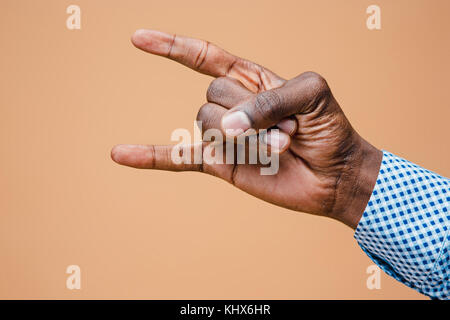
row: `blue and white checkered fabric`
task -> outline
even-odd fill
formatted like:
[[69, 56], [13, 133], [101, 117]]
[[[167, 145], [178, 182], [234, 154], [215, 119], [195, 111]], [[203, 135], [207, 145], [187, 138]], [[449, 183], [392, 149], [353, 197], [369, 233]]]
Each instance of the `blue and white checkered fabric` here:
[[449, 211], [450, 195], [450, 180], [383, 150], [383, 158], [377, 181], [367, 206], [354, 235], [360, 246], [373, 261], [385, 272], [414, 289], [432, 298], [443, 299], [450, 299], [450, 272], [449, 268], [450, 254], [450, 215]]

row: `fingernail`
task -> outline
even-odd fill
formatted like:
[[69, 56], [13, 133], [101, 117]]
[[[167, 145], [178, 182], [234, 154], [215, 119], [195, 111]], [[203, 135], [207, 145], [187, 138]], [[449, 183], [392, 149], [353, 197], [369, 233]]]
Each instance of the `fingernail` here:
[[240, 111], [236, 111], [226, 115], [222, 118], [222, 126], [228, 136], [236, 136], [243, 133], [251, 127], [250, 121], [248, 117], [244, 112]]
[[136, 150], [137, 149], [141, 149], [144, 151], [148, 149], [148, 146], [142, 145], [118, 144], [120, 145], [118, 145], [114, 146], [111, 151], [111, 157], [115, 162], [119, 162], [120, 163], [126, 157], [128, 153]]
[[297, 126], [296, 120], [287, 118], [289, 119], [284, 119], [277, 124], [277, 127], [281, 129], [283, 131], [289, 134], [291, 134], [296, 130]]
[[124, 152], [125, 150], [126, 152], [126, 145], [117, 145], [113, 147], [111, 151], [111, 157], [115, 162], [120, 163], [121, 160], [123, 156]]
[[286, 134], [278, 132], [278, 131], [274, 130], [270, 131], [265, 135], [263, 140], [265, 144], [270, 145], [271, 147], [274, 151], [278, 151], [282, 150], [287, 146], [289, 142], [289, 138]]

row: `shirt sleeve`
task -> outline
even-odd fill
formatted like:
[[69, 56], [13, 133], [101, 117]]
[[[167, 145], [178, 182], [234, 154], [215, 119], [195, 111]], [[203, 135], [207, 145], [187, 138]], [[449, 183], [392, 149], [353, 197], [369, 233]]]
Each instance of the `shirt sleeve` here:
[[449, 251], [450, 239], [449, 229], [450, 223], [449, 205], [450, 195], [450, 180], [383, 150], [383, 157], [377, 181], [368, 203], [355, 232], [354, 236], [362, 250], [386, 273], [410, 287], [434, 299], [450, 299], [449, 263], [450, 259]]

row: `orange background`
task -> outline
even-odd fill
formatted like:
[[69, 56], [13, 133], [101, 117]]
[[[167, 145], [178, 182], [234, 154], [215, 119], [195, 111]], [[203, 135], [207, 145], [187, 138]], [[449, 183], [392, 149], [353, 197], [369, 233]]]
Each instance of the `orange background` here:
[[[366, 268], [373, 263], [358, 247], [351, 229], [337, 222], [279, 208], [252, 197], [213, 177], [194, 173], [173, 173], [139, 170], [118, 166], [109, 159], [110, 148], [117, 143], [170, 143], [171, 132], [178, 127], [192, 129], [197, 110], [205, 101], [205, 91], [211, 79], [170, 61], [143, 53], [132, 46], [128, 38], [137, 28], [150, 28], [207, 39], [236, 54], [258, 62], [288, 79], [308, 70], [319, 72], [326, 78], [347, 116], [361, 135], [378, 147], [388, 150], [445, 176], [450, 175], [448, 139], [450, 54], [449, 49], [450, 1], [384, 1], [378, 0], [316, 1], [222, 1], [2, 0], [0, 6], [0, 144], [0, 298], [262, 298], [266, 299], [351, 298], [425, 298], [417, 293], [383, 274], [380, 290], [368, 290]], [[371, 3], [381, 6], [382, 31], [369, 31], [366, 27], [366, 9]], [[66, 287], [66, 267], [72, 264], [81, 266], [82, 289], [70, 291]], [[81, 6], [81, 30], [68, 30], [66, 9], [71, 3]]]

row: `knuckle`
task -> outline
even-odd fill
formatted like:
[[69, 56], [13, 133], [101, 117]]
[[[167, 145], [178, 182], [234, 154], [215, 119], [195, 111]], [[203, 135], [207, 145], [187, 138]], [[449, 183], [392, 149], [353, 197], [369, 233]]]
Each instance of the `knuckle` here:
[[320, 96], [322, 97], [330, 94], [331, 92], [327, 82], [324, 77], [317, 73], [315, 72], [309, 71], [307, 72], [306, 72], [301, 75], [308, 83], [310, 87], [313, 91], [315, 96]]
[[216, 119], [216, 111], [213, 105], [209, 103], [205, 103], [199, 110], [197, 114], [196, 120], [201, 123], [202, 131], [203, 132], [208, 129], [213, 128], [215, 127]]
[[211, 106], [209, 103], [205, 103], [207, 104], [202, 105], [199, 110], [197, 114], [196, 120], [199, 121], [203, 122], [209, 119], [211, 112]]
[[206, 93], [207, 101], [215, 101], [215, 100], [223, 95], [227, 79], [226, 77], [220, 77], [212, 81], [207, 90], [207, 95]]
[[202, 47], [194, 63], [195, 68], [197, 69], [201, 69], [202, 65], [206, 62], [209, 46], [210, 45], [208, 41], [202, 41]]
[[282, 105], [282, 97], [275, 91], [271, 90], [269, 91], [265, 91], [257, 95], [256, 97], [254, 110], [261, 119], [265, 121], [272, 121], [278, 119], [280, 114], [280, 109]]
[[240, 86], [239, 80], [232, 78], [224, 76], [225, 77], [219, 77], [212, 81], [209, 86], [206, 93], [206, 97], [208, 102], [217, 102], [226, 95], [231, 94], [236, 86]]

